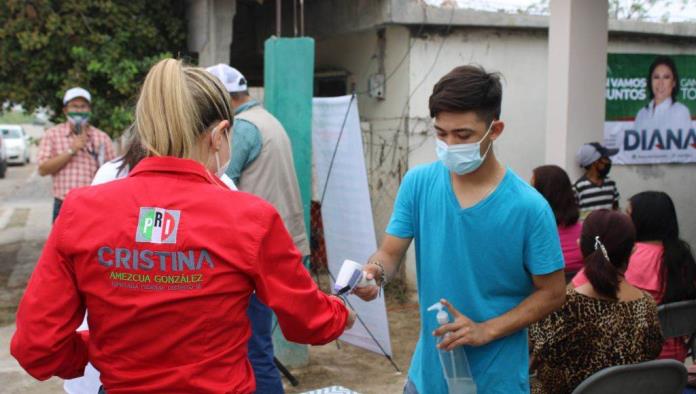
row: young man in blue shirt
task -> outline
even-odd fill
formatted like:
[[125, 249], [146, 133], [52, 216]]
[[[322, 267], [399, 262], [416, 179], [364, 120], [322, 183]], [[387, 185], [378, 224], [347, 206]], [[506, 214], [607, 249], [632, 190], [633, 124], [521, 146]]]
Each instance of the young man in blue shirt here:
[[[492, 394], [529, 393], [527, 327], [560, 307], [564, 301], [563, 259], [553, 213], [544, 198], [510, 169], [505, 167], [497, 160], [492, 145], [502, 134], [505, 125], [500, 119], [502, 92], [499, 76], [474, 66], [462, 66], [454, 69], [435, 85], [429, 101], [430, 112], [434, 120], [438, 161], [411, 169], [402, 181], [391, 218], [381, 245], [365, 266], [368, 276], [382, 282], [392, 275], [411, 242], [415, 240], [421, 324], [420, 337], [413, 356], [405, 393], [436, 394], [448, 392], [438, 357], [435, 337], [450, 333], [441, 345], [447, 350], [464, 346], [479, 393]], [[442, 299], [454, 320], [439, 328], [433, 313], [425, 309]], [[366, 300], [374, 299], [379, 292], [376, 286], [357, 289], [356, 294]]]

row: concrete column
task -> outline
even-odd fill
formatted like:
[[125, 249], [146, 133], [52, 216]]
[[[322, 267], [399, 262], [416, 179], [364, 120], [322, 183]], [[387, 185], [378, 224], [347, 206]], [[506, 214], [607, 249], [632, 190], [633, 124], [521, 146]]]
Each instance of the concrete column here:
[[608, 36], [608, 0], [551, 0], [550, 5], [548, 79], [546, 137], [545, 158], [547, 163], [559, 165], [567, 170], [573, 182], [582, 172], [574, 160], [577, 150], [583, 143], [595, 141], [602, 142], [605, 116], [605, 105], [606, 59]]
[[236, 0], [187, 0], [188, 13], [188, 51], [199, 53], [199, 66], [205, 67], [219, 63], [230, 63], [230, 46], [232, 41], [233, 27], [233, 19], [236, 12]]

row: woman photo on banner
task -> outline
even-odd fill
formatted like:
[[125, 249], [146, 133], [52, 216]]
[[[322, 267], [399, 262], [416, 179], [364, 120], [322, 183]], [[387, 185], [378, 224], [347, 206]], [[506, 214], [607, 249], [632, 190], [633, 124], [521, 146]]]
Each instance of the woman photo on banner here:
[[639, 131], [646, 130], [651, 131], [658, 129], [663, 131], [671, 130], [675, 133], [680, 129], [685, 133], [692, 127], [691, 116], [687, 106], [677, 101], [680, 84], [678, 72], [673, 59], [667, 56], [657, 56], [650, 66], [647, 78], [650, 102], [639, 110], [635, 119], [635, 130]]

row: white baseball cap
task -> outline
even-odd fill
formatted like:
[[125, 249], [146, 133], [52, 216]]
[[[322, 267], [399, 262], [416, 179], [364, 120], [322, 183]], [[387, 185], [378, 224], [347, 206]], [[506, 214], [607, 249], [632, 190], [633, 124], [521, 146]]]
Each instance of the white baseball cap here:
[[65, 105], [72, 100], [76, 98], [83, 98], [91, 104], [91, 96], [89, 92], [85, 89], [80, 87], [75, 87], [68, 89], [65, 93], [63, 100], [63, 104]]
[[205, 69], [219, 79], [223, 84], [229, 93], [243, 92], [248, 90], [247, 81], [243, 75], [236, 69], [226, 64], [221, 63], [207, 68]]
[[576, 158], [579, 165], [584, 168], [590, 165], [596, 161], [603, 157], [610, 157], [616, 155], [620, 149], [611, 149], [606, 147], [602, 145], [597, 142], [593, 142], [581, 146], [577, 153]]

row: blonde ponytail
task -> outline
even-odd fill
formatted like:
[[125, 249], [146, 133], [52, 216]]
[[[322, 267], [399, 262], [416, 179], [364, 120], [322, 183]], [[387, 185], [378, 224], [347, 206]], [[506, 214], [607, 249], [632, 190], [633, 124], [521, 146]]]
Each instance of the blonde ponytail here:
[[216, 122], [224, 120], [233, 121], [228, 94], [219, 80], [201, 68], [184, 66], [180, 60], [164, 59], [151, 68], [145, 80], [136, 107], [136, 129], [149, 156], [170, 156], [182, 158], [195, 158], [195, 148], [198, 137]]

